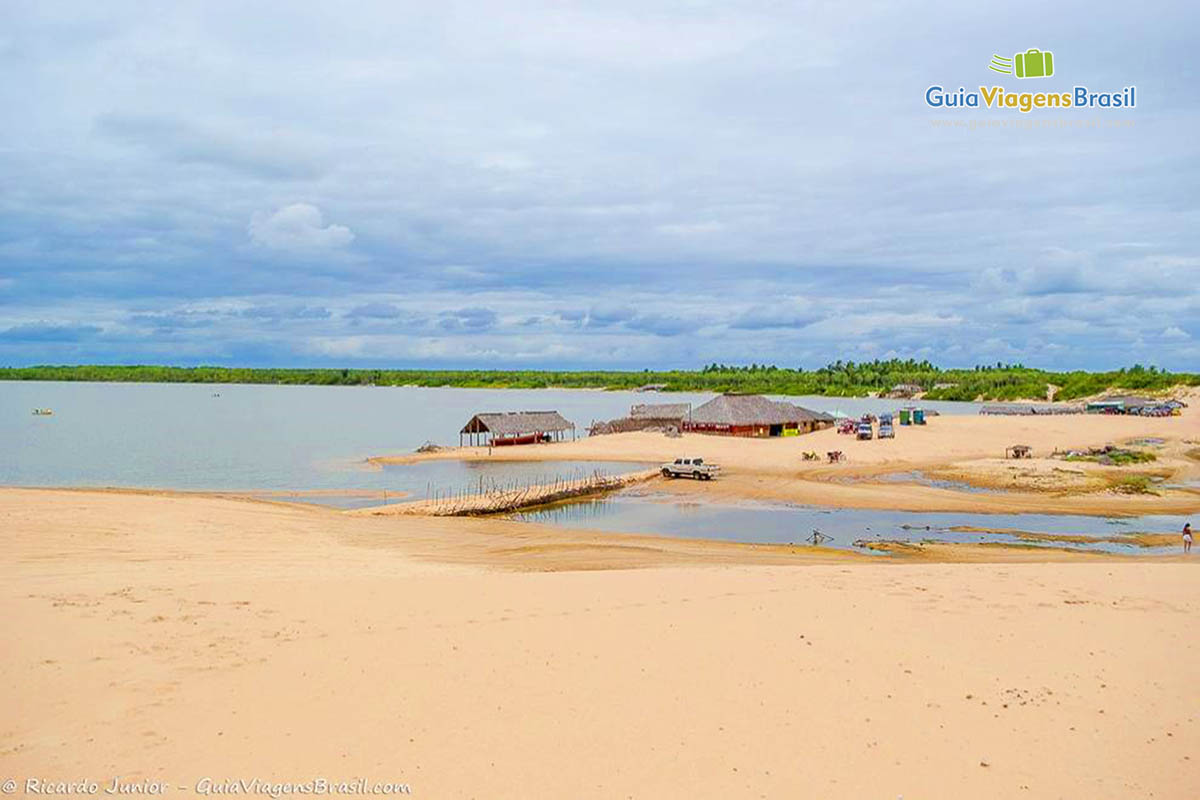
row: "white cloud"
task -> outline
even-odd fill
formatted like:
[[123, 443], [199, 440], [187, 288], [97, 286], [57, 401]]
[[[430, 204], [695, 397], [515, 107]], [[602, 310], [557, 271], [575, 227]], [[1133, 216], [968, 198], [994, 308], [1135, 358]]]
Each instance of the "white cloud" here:
[[1163, 331], [1161, 335], [1164, 339], [1185, 340], [1190, 338], [1187, 332], [1176, 326], [1170, 326]]
[[313, 337], [304, 342], [303, 351], [321, 356], [344, 357], [361, 357], [370, 341], [367, 337], [359, 336], [342, 336], [338, 337]]
[[481, 167], [485, 169], [507, 172], [519, 172], [527, 170], [534, 166], [534, 162], [526, 156], [514, 153], [497, 153], [483, 156], [479, 162]]
[[255, 244], [272, 249], [297, 252], [333, 250], [348, 246], [355, 238], [353, 232], [346, 226], [334, 224], [325, 225], [321, 210], [316, 206], [305, 203], [297, 203], [283, 207], [269, 215], [257, 213], [252, 217], [248, 230], [251, 239]]
[[[1131, 129], [1020, 132], [931, 130], [920, 88], [980, 69], [977, 55], [1023, 18], [1011, 3], [949, 4], [928, 14], [874, 0], [847, 10], [828, 4], [512, 0], [504, 4], [443, 4], [415, 16], [404, 3], [332, 8], [315, 0], [291, 0], [287, 11], [181, 0], [146, 15], [141, 3], [114, 0], [99, 10], [64, 12], [60, 3], [16, 3], [0, 34], [7, 125], [0, 125], [0, 304], [40, 319], [100, 327], [94, 358], [172, 360], [189, 346], [200, 357], [281, 362], [424, 359], [431, 363], [494, 365], [542, 355], [562, 366], [602, 363], [639, 367], [757, 360], [810, 366], [869, 353], [921, 354], [935, 342], [933, 361], [968, 365], [1001, 358], [1065, 367], [1111, 367], [1138, 361], [1185, 369], [1196, 363], [1200, 212], [1186, 111], [1148, 102]], [[1163, 83], [1192, 55], [1177, 31], [1197, 28], [1200, 5], [1177, 4], [1138, 15], [1138, 40], [1157, 55], [1138, 80]], [[1128, 36], [1128, 20], [1112, 17], [1074, 44], [1072, 63], [1105, 63]], [[1039, 25], [1045, 36], [1078, 39], [1076, 13], [1039, 6]], [[7, 360], [49, 361], [73, 342], [0, 351]], [[187, 303], [216, 307], [251, 297], [206, 328]], [[911, 34], [948, 45], [913, 52]], [[431, 335], [439, 341], [418, 352], [404, 342]], [[985, 30], [971, 23], [981, 12], [994, 22]]]
[[656, 231], [666, 234], [687, 236], [691, 235], [715, 233], [723, 230], [725, 226], [718, 221], [704, 221], [706, 222], [683, 223], [670, 223], [657, 226]]

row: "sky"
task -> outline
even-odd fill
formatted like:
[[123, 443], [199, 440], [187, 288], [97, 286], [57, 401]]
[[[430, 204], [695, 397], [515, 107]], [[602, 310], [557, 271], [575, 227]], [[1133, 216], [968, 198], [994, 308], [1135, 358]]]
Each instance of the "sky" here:
[[[713, 362], [814, 368], [836, 360], [911, 357], [949, 366], [1016, 362], [1053, 369], [1104, 369], [1137, 364], [1200, 370], [1200, 104], [1197, 3], [1031, 2], [922, 3], [686, 2], [242, 2], [98, 3], [8, 0], [0, 33], [0, 364], [118, 363], [451, 368], [692, 368]], [[1016, 111], [930, 108], [924, 100], [929, 86], [1038, 91], [1138, 89], [1134, 109]], [[990, 72], [988, 60], [1031, 48], [1053, 51], [1055, 76], [1030, 80]]]

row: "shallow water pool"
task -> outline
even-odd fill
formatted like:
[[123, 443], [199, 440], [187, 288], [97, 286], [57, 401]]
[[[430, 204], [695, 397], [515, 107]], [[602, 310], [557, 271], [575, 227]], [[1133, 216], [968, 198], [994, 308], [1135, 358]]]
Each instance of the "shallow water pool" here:
[[[1120, 541], [1133, 533], [1175, 533], [1182, 527], [1182, 518], [1162, 516], [1116, 519], [1075, 515], [915, 512], [828, 508], [787, 504], [754, 502], [718, 504], [681, 501], [665, 495], [645, 495], [625, 492], [598, 499], [570, 503], [513, 514], [515, 520], [574, 528], [765, 544], [801, 544], [816, 531], [833, 538], [825, 546], [854, 550], [856, 542], [893, 541], [917, 543], [922, 541], [1019, 544], [1145, 554], [1167, 551], [1171, 548], [1142, 547], [1131, 541]], [[1097, 539], [1086, 543], [1030, 542], [1014, 533], [1076, 535]]]

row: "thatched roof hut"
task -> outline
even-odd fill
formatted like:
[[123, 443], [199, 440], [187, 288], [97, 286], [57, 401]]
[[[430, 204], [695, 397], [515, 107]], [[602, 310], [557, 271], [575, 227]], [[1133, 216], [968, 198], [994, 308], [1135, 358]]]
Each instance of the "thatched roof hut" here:
[[632, 406], [628, 416], [608, 421], [593, 422], [588, 431], [589, 435], [596, 435], [643, 431], [678, 431], [687, 417], [692, 405], [688, 403], [659, 403], [655, 404], [636, 404]]
[[917, 384], [907, 383], [902, 383], [894, 386], [887, 396], [891, 398], [902, 399], [907, 399], [912, 398], [919, 394], [923, 393], [923, 387]]
[[689, 403], [664, 403], [660, 404], [636, 404], [631, 407], [630, 419], [639, 420], [672, 421], [678, 423], [687, 416], [691, 407]]
[[519, 412], [478, 413], [460, 430], [460, 446], [465, 434], [472, 443], [499, 446], [561, 440], [566, 431], [574, 432], [575, 426], [556, 411], [525, 411]]
[[689, 418], [684, 421], [684, 429], [697, 432], [747, 436], [770, 436], [791, 435], [808, 432], [830, 426], [833, 421], [832, 416], [800, 407], [788, 402], [775, 401], [756, 395], [723, 394], [692, 410]]

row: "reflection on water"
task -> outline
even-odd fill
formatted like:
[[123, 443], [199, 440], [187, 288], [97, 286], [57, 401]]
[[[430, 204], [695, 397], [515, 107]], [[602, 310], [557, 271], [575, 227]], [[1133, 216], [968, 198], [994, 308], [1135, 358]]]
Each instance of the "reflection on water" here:
[[[514, 519], [563, 527], [766, 544], [801, 544], [816, 531], [833, 538], [825, 545], [845, 549], [853, 548], [856, 541], [945, 542], [996, 542], [1059, 546], [1064, 543], [1026, 541], [1011, 533], [978, 531], [969, 529], [1116, 538], [1136, 533], [1177, 533], [1182, 523], [1175, 517], [1151, 516], [1115, 521], [1079, 515], [949, 513], [838, 509], [783, 504], [753, 503], [730, 504], [680, 503], [666, 497], [623, 493], [602, 498], [512, 514]], [[1143, 548], [1132, 542], [1094, 541], [1066, 546], [1110, 552], [1160, 552], [1163, 548]]]
[[1004, 489], [978, 486], [962, 481], [932, 477], [919, 470], [884, 474], [864, 480], [892, 483], [909, 483], [943, 489], [979, 494], [986, 494], [1005, 493]]

